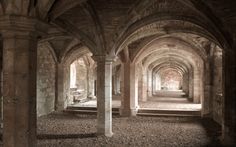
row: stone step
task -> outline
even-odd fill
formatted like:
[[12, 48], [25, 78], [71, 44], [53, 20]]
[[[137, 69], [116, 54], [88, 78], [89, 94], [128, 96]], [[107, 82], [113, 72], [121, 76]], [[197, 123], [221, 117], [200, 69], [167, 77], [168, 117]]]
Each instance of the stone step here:
[[[69, 106], [68, 105], [67, 110], [95, 110], [96, 112], [97, 108], [95, 107], [85, 107], [73, 106]], [[112, 108], [113, 111], [119, 111], [119, 108]]]
[[199, 110], [165, 110], [149, 109], [140, 109], [139, 108], [138, 113], [137, 115], [142, 116], [148, 115], [149, 116], [201, 116], [201, 111]]
[[156, 91], [154, 95], [154, 96], [163, 97], [185, 97], [186, 95], [183, 91], [179, 90], [181, 91], [176, 91], [162, 90], [158, 90], [160, 91]]
[[[201, 111], [199, 110], [167, 110], [149, 109], [143, 109], [143, 108], [138, 110], [137, 116], [176, 116], [176, 117], [180, 116], [184, 117], [191, 116], [201, 116]], [[70, 106], [69, 108], [68, 106], [66, 110], [64, 110], [65, 113], [76, 114], [92, 114], [96, 115], [97, 113], [97, 108], [95, 107], [76, 107]], [[112, 108], [112, 111], [113, 115], [119, 115], [119, 108]]]
[[[97, 113], [97, 108], [95, 107], [76, 107], [70, 106], [65, 110], [64, 111], [65, 113], [78, 114], [92, 114], [96, 115]], [[119, 108], [112, 108], [112, 111], [113, 115], [119, 115]]]

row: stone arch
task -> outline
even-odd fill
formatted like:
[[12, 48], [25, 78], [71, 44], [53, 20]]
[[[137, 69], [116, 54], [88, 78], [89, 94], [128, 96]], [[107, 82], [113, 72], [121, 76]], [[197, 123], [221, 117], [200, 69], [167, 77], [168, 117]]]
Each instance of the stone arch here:
[[58, 96], [57, 100], [58, 110], [62, 110], [66, 108], [69, 100], [70, 92], [70, 65], [72, 62], [86, 54], [90, 54], [91, 53], [87, 47], [80, 44], [78, 45], [76, 45], [66, 52], [64, 54], [61, 58], [61, 62], [59, 63], [57, 68], [58, 68], [57, 74], [59, 75], [57, 76], [58, 82]]
[[[174, 59], [179, 59], [176, 61], [180, 61], [180, 63], [184, 63], [186, 69], [187, 68], [188, 70], [188, 77], [192, 78], [193, 80], [188, 83], [189, 86], [190, 98], [193, 98], [194, 102], [199, 103], [203, 101], [204, 99], [203, 85], [202, 80], [204, 70], [203, 66], [206, 59], [206, 57], [205, 52], [197, 52], [195, 51], [199, 49], [193, 47], [187, 43], [181, 40], [177, 39], [177, 42], [175, 39], [177, 38], [159, 38], [153, 40], [145, 45], [137, 51], [131, 62], [135, 64], [142, 63], [144, 69], [147, 69], [147, 84], [149, 96], [153, 95], [152, 94], [152, 82], [150, 80], [153, 72], [153, 68], [154, 68], [159, 65], [158, 61], [162, 61], [163, 62], [171, 58]], [[190, 86], [192, 82], [194, 86]], [[171, 42], [174, 42], [174, 45], [171, 44]], [[146, 91], [145, 88], [144, 91]]]
[[[153, 15], [155, 16], [148, 17], [140, 20], [128, 28], [126, 30], [124, 34], [120, 38], [118, 42], [113, 49], [115, 54], [116, 54], [128, 44], [133, 40], [137, 40], [138, 38], [142, 38], [146, 36], [149, 36], [158, 32], [162, 32], [162, 33], [166, 34], [170, 33], [165, 29], [164, 25], [160, 25], [166, 22], [175, 21], [179, 23], [179, 27], [173, 27], [173, 31], [190, 33], [205, 37], [222, 47], [229, 46], [222, 35], [216, 35], [213, 30], [209, 30], [209, 26], [204, 25], [204, 23], [200, 20], [198, 21], [189, 17], [185, 16], [177, 16], [163, 15], [157, 16], [159, 15]], [[145, 31], [149, 33], [142, 32], [142, 29], [143, 30], [151, 30], [151, 32]], [[154, 29], [155, 31], [152, 30]], [[130, 39], [132, 40], [127, 40]]]

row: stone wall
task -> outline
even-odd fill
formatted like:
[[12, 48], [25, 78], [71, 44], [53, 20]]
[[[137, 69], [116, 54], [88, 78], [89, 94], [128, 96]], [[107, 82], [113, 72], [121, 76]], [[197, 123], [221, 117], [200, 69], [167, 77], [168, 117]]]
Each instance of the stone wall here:
[[214, 65], [213, 72], [214, 77], [213, 82], [212, 94], [213, 100], [213, 119], [220, 124], [222, 123], [223, 113], [223, 96], [222, 91], [223, 93], [222, 84], [222, 51], [219, 50], [215, 52], [213, 60]]
[[52, 55], [47, 47], [43, 46], [38, 46], [37, 73], [37, 115], [39, 116], [48, 114], [53, 111], [54, 111], [55, 97], [55, 70], [56, 72], [55, 62]]

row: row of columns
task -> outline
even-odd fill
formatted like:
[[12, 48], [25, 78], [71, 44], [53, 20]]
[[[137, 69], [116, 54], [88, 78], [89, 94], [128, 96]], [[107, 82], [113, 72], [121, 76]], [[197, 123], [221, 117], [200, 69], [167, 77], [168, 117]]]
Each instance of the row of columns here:
[[[25, 31], [25, 28], [17, 28], [23, 30], [1, 30], [3, 43], [3, 98], [3, 119], [4, 123], [3, 132], [3, 139], [4, 147], [36, 147], [36, 119], [37, 121], [36, 112], [36, 78], [37, 56], [37, 37], [35, 31], [30, 29]], [[113, 60], [104, 55], [101, 56], [93, 56], [93, 58], [97, 63], [97, 83], [98, 87], [97, 94], [97, 106], [98, 110], [97, 119], [97, 133], [107, 136], [112, 136], [112, 64]], [[136, 68], [135, 64], [128, 61], [122, 65], [122, 79], [123, 83], [122, 88], [122, 103], [120, 111], [123, 116], [132, 116], [136, 115], [138, 107], [138, 84]], [[230, 128], [235, 129], [235, 125], [230, 124], [235, 121], [235, 118], [230, 118], [235, 112], [235, 100], [231, 97], [234, 96], [235, 87], [233, 87], [233, 91], [225, 88], [225, 96], [230, 96], [225, 100], [225, 113], [223, 125], [225, 134], [231, 134], [236, 131], [230, 131]], [[64, 65], [58, 62], [57, 67], [57, 90], [58, 94], [57, 105], [57, 109], [64, 107], [63, 103], [64, 91]], [[235, 67], [230, 67], [226, 66], [226, 78], [227, 88], [234, 84], [230, 80], [235, 74]], [[6, 25], [11, 26], [14, 22]], [[233, 108], [230, 110], [226, 109], [226, 108]]]

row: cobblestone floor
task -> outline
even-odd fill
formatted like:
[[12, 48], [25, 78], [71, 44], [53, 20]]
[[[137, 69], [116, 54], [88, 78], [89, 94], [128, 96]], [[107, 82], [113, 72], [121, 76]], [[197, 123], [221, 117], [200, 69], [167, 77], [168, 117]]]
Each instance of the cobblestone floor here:
[[137, 117], [127, 118], [117, 117], [113, 118], [113, 130], [114, 134], [112, 138], [101, 137], [103, 136], [97, 137], [96, 134], [96, 116], [90, 115], [78, 115], [52, 114], [47, 116], [41, 117], [38, 120], [38, 147], [86, 147], [84, 146], [92, 147], [96, 146], [101, 147], [124, 147], [128, 146], [139, 147], [149, 147], [153, 146], [164, 147], [189, 147], [212, 146], [220, 146], [219, 140], [220, 132], [220, 127], [214, 122], [208, 119], [193, 118], [163, 117]]

